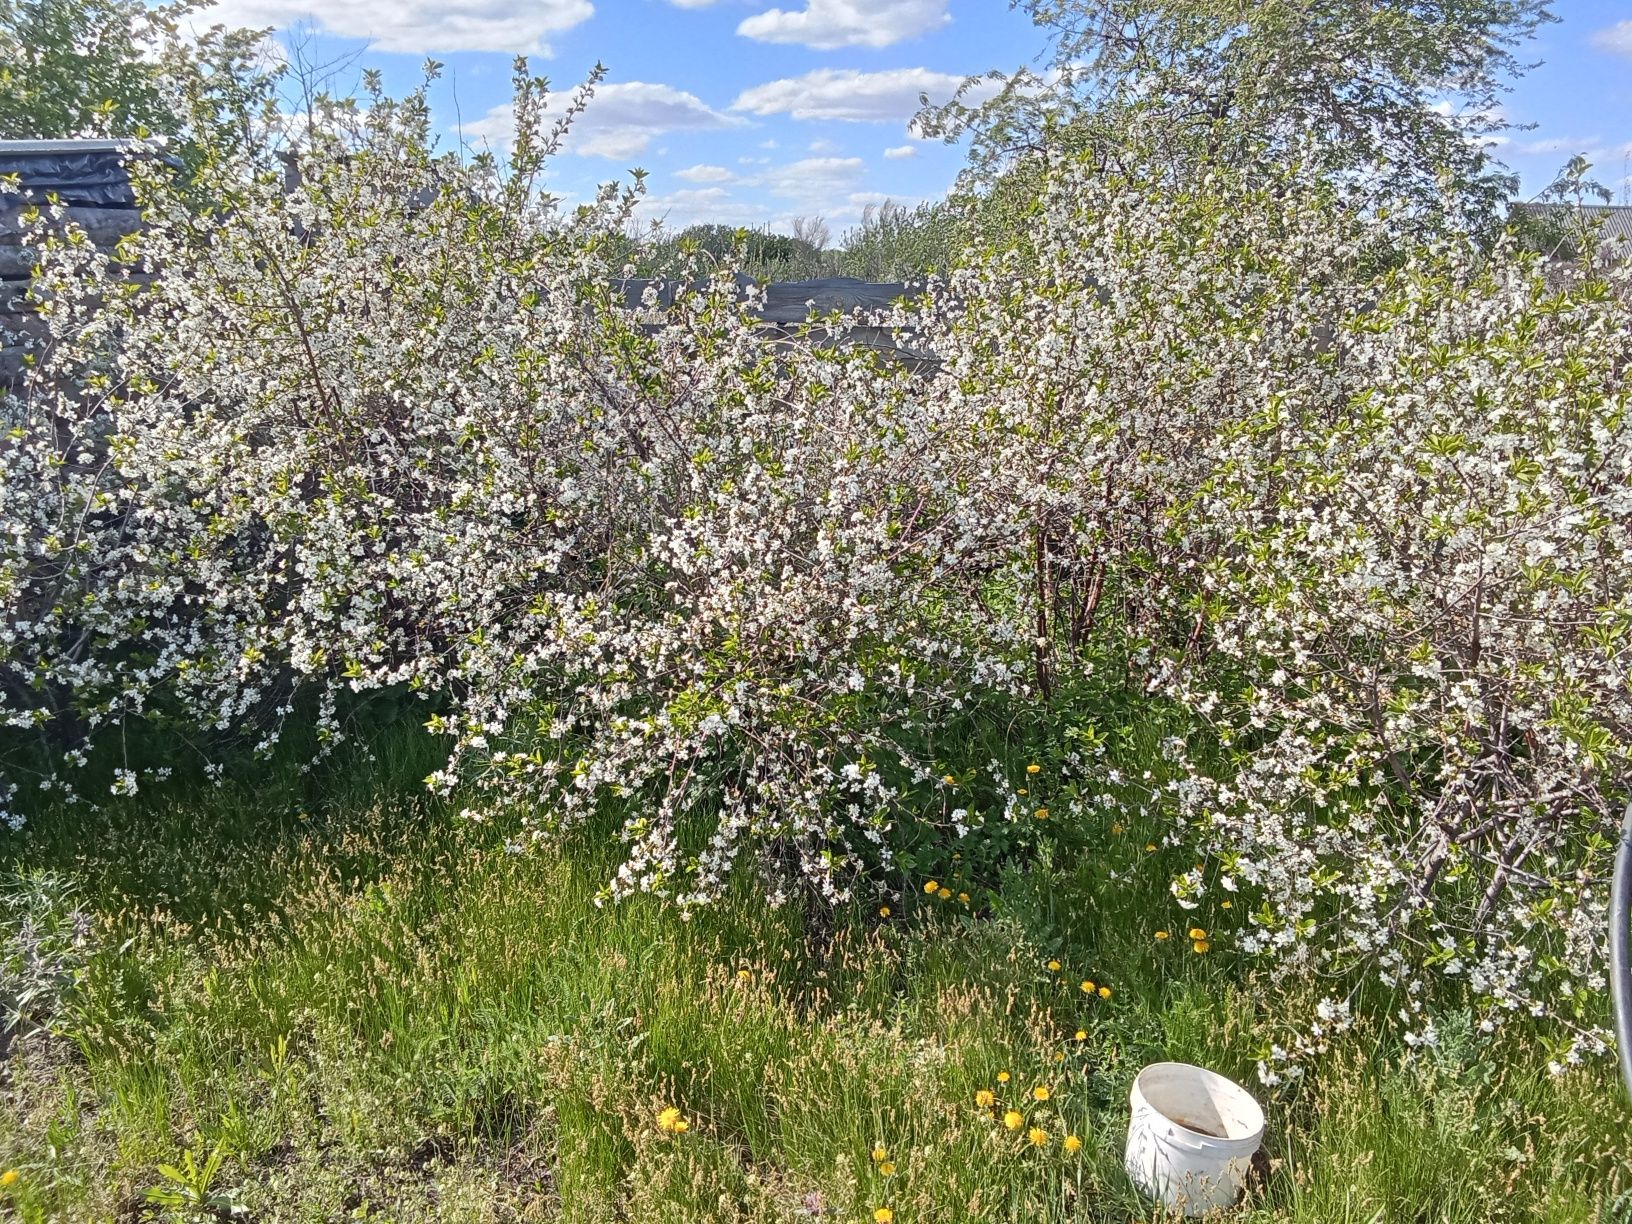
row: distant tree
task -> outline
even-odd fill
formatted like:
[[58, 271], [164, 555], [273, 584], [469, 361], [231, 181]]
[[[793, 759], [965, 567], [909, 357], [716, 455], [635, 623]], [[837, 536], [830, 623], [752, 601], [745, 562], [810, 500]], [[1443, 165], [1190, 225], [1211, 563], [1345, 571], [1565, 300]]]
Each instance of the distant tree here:
[[819, 251], [827, 248], [831, 241], [831, 230], [825, 219], [818, 215], [794, 217], [791, 226], [793, 240], [807, 244], [812, 248]]
[[957, 259], [966, 237], [965, 217], [956, 207], [944, 201], [921, 204], [914, 208], [889, 200], [865, 206], [860, 224], [846, 232], [841, 239], [840, 269], [844, 274], [872, 281], [908, 281], [922, 278], [932, 271], [947, 272]]
[[1538, 200], [1583, 207], [1589, 203], [1609, 204], [1614, 196], [1609, 188], [1591, 176], [1593, 165], [1584, 155], [1575, 155], [1556, 174], [1552, 183], [1539, 194]]
[[185, 0], [149, 7], [140, 0], [0, 0], [0, 138], [140, 137], [152, 135], [172, 137], [171, 150], [189, 166], [205, 152], [195, 141], [198, 132], [228, 127], [236, 131], [240, 150], [256, 149], [268, 165], [286, 129], [286, 100], [278, 96], [285, 65], [266, 55], [266, 32], [187, 20], [206, 10], [206, 0]]
[[0, 138], [43, 138], [88, 135], [126, 136], [177, 131], [181, 123], [161, 84], [158, 54], [180, 19], [202, 7], [194, 0], [150, 8], [140, 0], [0, 0]]
[[932, 271], [946, 271], [958, 260], [971, 234], [973, 213], [962, 203], [940, 201], [912, 207], [887, 200], [865, 206], [860, 223], [844, 232], [834, 247], [829, 223], [821, 217], [794, 217], [789, 235], [762, 229], [738, 229], [718, 224], [695, 224], [671, 236], [630, 235], [630, 261], [641, 276], [662, 276], [678, 274], [688, 257], [700, 254], [719, 261], [734, 257], [742, 271], [760, 281], [783, 281], [841, 275], [874, 281], [908, 281], [920, 279]]
[[688, 255], [701, 254], [716, 260], [737, 259], [743, 272], [761, 281], [793, 280], [822, 276], [830, 270], [831, 259], [806, 236], [777, 234], [767, 229], [743, 229], [720, 224], [698, 224], [683, 229], [676, 235], [642, 243], [638, 258], [633, 261], [641, 275], [664, 276], [679, 273]]
[[972, 170], [987, 183], [1039, 148], [1081, 150], [1112, 170], [1135, 158], [1148, 167], [1153, 154], [1181, 182], [1202, 163], [1248, 165], [1265, 159], [1298, 163], [1375, 199], [1398, 196], [1436, 205], [1448, 191], [1463, 207], [1493, 217], [1511, 192], [1512, 180], [1491, 157], [1485, 139], [1509, 126], [1496, 105], [1510, 80], [1528, 68], [1516, 51], [1551, 16], [1546, 0], [1071, 0], [1013, 0], [1052, 38], [1052, 62], [1044, 72], [989, 73], [1002, 89], [985, 103], [970, 103], [973, 78], [957, 100], [919, 115], [926, 131], [951, 139], [972, 130]]

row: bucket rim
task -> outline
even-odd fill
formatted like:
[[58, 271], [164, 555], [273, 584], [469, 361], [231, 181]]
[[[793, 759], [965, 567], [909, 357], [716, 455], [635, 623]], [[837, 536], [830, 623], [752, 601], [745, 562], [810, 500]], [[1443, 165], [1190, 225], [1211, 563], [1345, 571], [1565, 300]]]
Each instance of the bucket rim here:
[[[1135, 1077], [1130, 1092], [1169, 1124], [1188, 1135], [1214, 1145], [1258, 1145], [1267, 1129], [1267, 1118], [1261, 1105], [1248, 1090], [1228, 1077], [1207, 1067], [1175, 1060], [1166, 1060], [1145, 1065]], [[1144, 1092], [1142, 1085], [1147, 1073], [1165, 1071], [1193, 1072], [1226, 1085], [1250, 1105], [1256, 1124], [1249, 1134], [1237, 1137], [1210, 1135], [1186, 1125], [1157, 1107]]]

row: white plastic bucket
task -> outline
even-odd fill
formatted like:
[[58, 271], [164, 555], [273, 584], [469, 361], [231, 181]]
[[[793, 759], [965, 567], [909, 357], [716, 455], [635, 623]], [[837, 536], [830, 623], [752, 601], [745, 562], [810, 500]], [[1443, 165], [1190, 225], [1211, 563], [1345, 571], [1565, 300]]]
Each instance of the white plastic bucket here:
[[1224, 1076], [1184, 1063], [1166, 1062], [1148, 1065], [1136, 1078], [1130, 1092], [1131, 1116], [1124, 1166], [1140, 1190], [1189, 1216], [1236, 1204], [1244, 1191], [1251, 1160], [1261, 1144], [1266, 1122], [1261, 1108], [1248, 1092]]

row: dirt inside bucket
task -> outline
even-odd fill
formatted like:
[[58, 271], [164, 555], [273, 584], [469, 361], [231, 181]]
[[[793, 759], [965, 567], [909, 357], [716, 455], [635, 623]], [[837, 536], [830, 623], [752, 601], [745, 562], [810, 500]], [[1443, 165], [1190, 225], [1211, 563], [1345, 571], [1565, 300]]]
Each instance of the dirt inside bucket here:
[[1225, 1131], [1190, 1119], [1181, 1115], [1163, 1115], [1169, 1117], [1170, 1121], [1192, 1132], [1214, 1138], [1225, 1139], [1229, 1137]]

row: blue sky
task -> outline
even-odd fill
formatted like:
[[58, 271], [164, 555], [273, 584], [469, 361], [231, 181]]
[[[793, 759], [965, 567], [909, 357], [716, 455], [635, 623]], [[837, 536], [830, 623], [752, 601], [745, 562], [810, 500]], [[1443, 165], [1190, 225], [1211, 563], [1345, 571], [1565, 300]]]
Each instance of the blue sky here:
[[[943, 195], [962, 163], [959, 149], [913, 139], [908, 126], [921, 92], [947, 97], [966, 74], [1033, 63], [1047, 48], [1041, 33], [1002, 0], [322, 0], [222, 0], [211, 19], [276, 27], [314, 63], [346, 62], [335, 83], [349, 87], [364, 66], [380, 68], [394, 94], [414, 86], [426, 56], [446, 65], [432, 98], [450, 143], [498, 143], [507, 131], [510, 61], [521, 53], [565, 92], [599, 59], [609, 74], [554, 170], [554, 190], [579, 199], [638, 165], [649, 172], [645, 215], [677, 228], [701, 220], [785, 230], [797, 215], [822, 215], [837, 236], [876, 200], [914, 202]], [[1496, 153], [1520, 174], [1526, 196], [1544, 188], [1567, 157], [1585, 152], [1621, 201], [1632, 199], [1632, 0], [1556, 0], [1557, 23], [1545, 27], [1526, 57], [1543, 63], [1517, 83], [1504, 108], [1511, 122], [1536, 126], [1509, 133]]]

